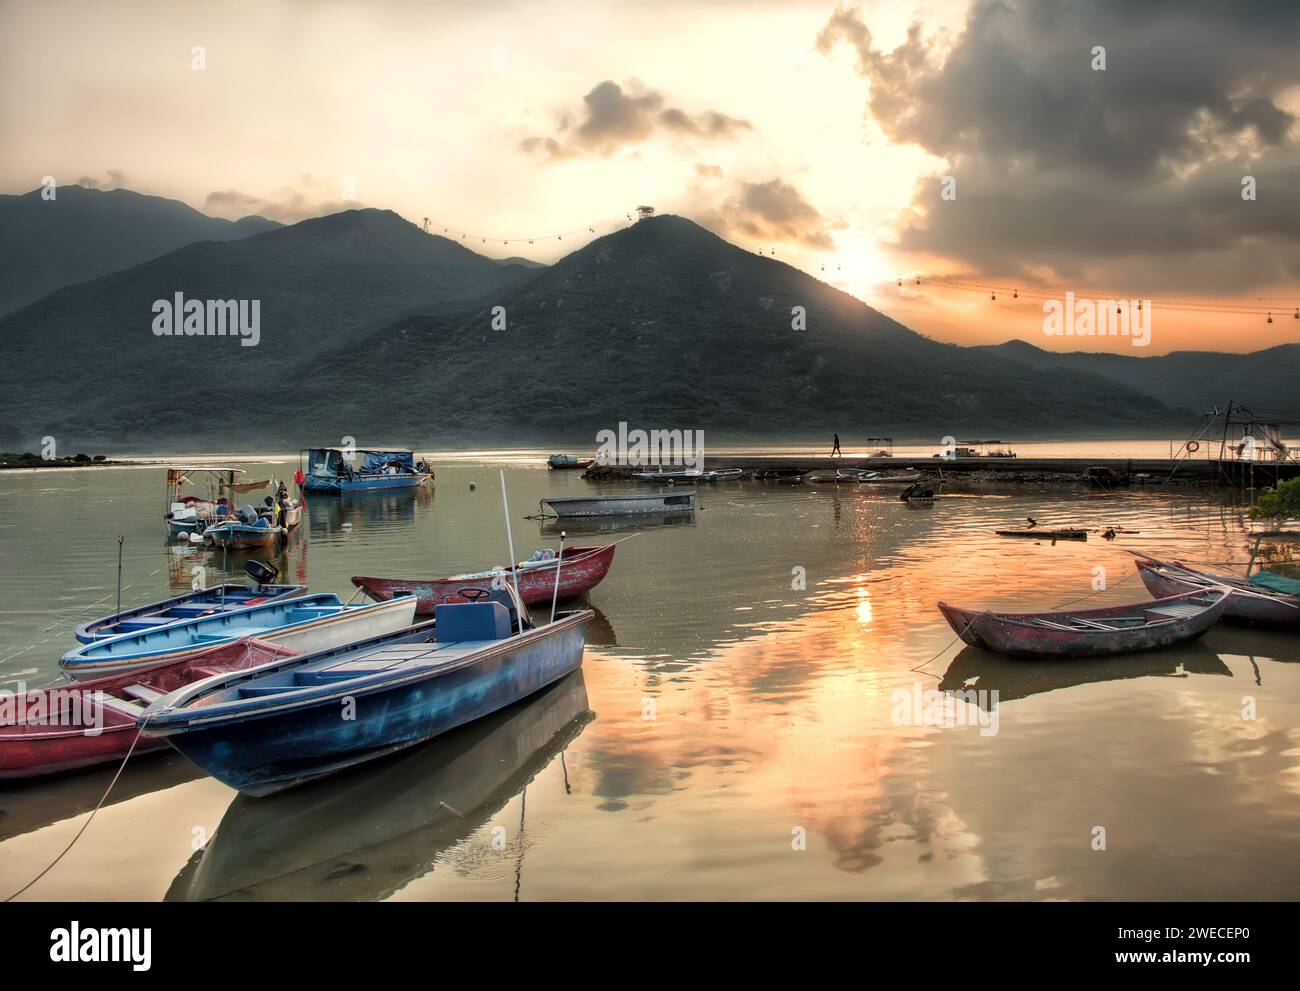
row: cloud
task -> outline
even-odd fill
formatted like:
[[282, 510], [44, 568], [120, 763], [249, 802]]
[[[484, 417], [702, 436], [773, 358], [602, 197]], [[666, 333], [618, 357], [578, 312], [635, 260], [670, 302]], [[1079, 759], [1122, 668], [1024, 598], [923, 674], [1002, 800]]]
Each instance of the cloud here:
[[298, 186], [282, 188], [270, 197], [262, 197], [232, 189], [211, 191], [205, 198], [204, 213], [234, 219], [251, 215], [257, 215], [284, 223], [295, 223], [301, 220], [361, 208], [364, 204], [354, 199], [346, 199], [328, 194], [338, 191], [329, 188], [327, 183], [309, 176], [300, 176]]
[[660, 134], [679, 139], [728, 140], [753, 129], [748, 121], [710, 110], [694, 113], [667, 104], [663, 94], [632, 80], [625, 88], [609, 79], [597, 85], [583, 97], [583, 106], [579, 111], [561, 114], [555, 136], [549, 137], [530, 136], [519, 143], [524, 152], [544, 154], [548, 161], [558, 161], [586, 155], [610, 156], [623, 149], [642, 144]]
[[108, 190], [128, 187], [128, 179], [126, 173], [120, 169], [108, 169], [105, 174], [107, 178], [103, 181], [93, 176], [83, 175], [77, 181], [77, 185], [92, 189], [103, 189]]
[[[699, 210], [700, 223], [724, 237], [737, 237], [754, 241], [795, 243], [820, 250], [833, 250], [834, 244], [829, 232], [833, 225], [792, 186], [778, 177], [764, 182], [740, 182], [719, 206]], [[702, 195], [702, 190], [696, 186], [696, 195]]]
[[[1239, 8], [1206, 0], [1138, 5], [1124, 0], [974, 0], [956, 38], [927, 37], [917, 24], [893, 51], [882, 51], [859, 12], [842, 7], [829, 18], [816, 41], [821, 52], [848, 46], [867, 85], [867, 113], [891, 142], [916, 145], [947, 162], [942, 174], [956, 178], [956, 200], [941, 200], [937, 176], [921, 180], [898, 234], [898, 247], [963, 260], [987, 273], [1037, 270], [1186, 285], [1187, 265], [1206, 272], [1219, 287], [1253, 285], [1300, 273], [1299, 181], [1296, 116], [1300, 63], [1293, 52], [1300, 16], [1290, 0]], [[1248, 174], [1259, 180], [1258, 201], [1243, 201], [1240, 181]], [[1093, 70], [1094, 46], [1105, 48], [1105, 71]]]

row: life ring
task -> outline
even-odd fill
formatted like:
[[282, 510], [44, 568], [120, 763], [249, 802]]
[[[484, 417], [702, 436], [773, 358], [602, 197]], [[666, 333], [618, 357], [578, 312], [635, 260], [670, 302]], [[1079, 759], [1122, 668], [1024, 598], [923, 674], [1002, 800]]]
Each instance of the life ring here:
[[1186, 443], [1186, 447], [1189, 453], [1194, 453], [1199, 450], [1199, 446], [1200, 446], [1198, 441], [1193, 440]]

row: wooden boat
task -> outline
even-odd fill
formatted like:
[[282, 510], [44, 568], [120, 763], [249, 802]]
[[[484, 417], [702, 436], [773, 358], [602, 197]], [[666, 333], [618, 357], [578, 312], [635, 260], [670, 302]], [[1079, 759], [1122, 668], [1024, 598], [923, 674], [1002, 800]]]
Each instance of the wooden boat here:
[[[294, 653], [287, 648], [256, 640], [245, 640], [224, 645], [204, 654], [87, 681], [57, 684], [13, 697], [0, 720], [0, 779], [21, 779], [39, 777], [123, 759], [136, 737], [136, 720], [147, 704], [171, 691], [211, 675], [258, 666]], [[136, 744], [134, 755], [167, 748], [164, 740], [143, 738]]]
[[155, 629], [112, 637], [82, 646], [63, 655], [59, 664], [66, 674], [79, 679], [124, 672], [203, 653], [238, 640], [255, 638], [303, 652], [324, 649], [395, 631], [412, 624], [416, 602], [408, 595], [388, 602], [347, 605], [334, 594], [313, 594], [252, 606], [236, 612], [222, 613], [169, 624]]
[[[322, 448], [300, 451], [300, 470], [303, 480], [300, 485], [304, 493], [341, 494], [383, 491], [413, 490], [434, 476], [424, 459], [417, 460], [412, 451], [392, 451], [358, 450], [347, 452], [341, 449]], [[350, 459], [361, 455], [360, 467], [354, 468]]]
[[899, 495], [900, 500], [906, 502], [932, 502], [936, 499], [934, 487], [916, 482], [906, 488]]
[[906, 469], [901, 473], [886, 473], [861, 469], [852, 469], [844, 468], [837, 471], [846, 481], [854, 481], [859, 484], [876, 485], [911, 485], [916, 483], [924, 476], [914, 469]]
[[[341, 648], [272, 663], [250, 671], [207, 679], [155, 701], [139, 720], [146, 732], [164, 735], [175, 748], [231, 787], [257, 798], [412, 746], [497, 711], [535, 693], [580, 667], [584, 649], [584, 632], [593, 615], [585, 610], [562, 614], [544, 626], [531, 626], [523, 606], [505, 589], [485, 599], [436, 606], [435, 626], [422, 642]], [[352, 703], [355, 719], [340, 719], [341, 706]]]
[[1198, 571], [1177, 562], [1168, 563], [1151, 558], [1139, 558], [1135, 563], [1142, 581], [1153, 596], [1162, 597], [1208, 588], [1227, 587], [1233, 591], [1222, 619], [1229, 622], [1258, 625], [1290, 630], [1300, 630], [1300, 597], [1279, 592], [1245, 578]]
[[[212, 520], [228, 514], [231, 496], [240, 476], [245, 474], [244, 470], [231, 467], [181, 465], [168, 467], [166, 475], [167, 510], [163, 516], [169, 537], [174, 539], [187, 538], [193, 533], [200, 532]], [[207, 494], [203, 496], [183, 492], [184, 486], [196, 484], [201, 480], [207, 483]]]
[[210, 547], [238, 550], [273, 547], [275, 543], [287, 534], [287, 528], [273, 525], [263, 518], [253, 525], [235, 520], [227, 520], [208, 526], [202, 533], [203, 543]]
[[633, 474], [633, 478], [642, 481], [676, 484], [713, 483], [731, 480], [739, 480], [745, 474], [741, 468], [701, 471], [638, 472]]
[[553, 454], [548, 459], [548, 467], [553, 470], [574, 470], [585, 469], [595, 463], [595, 458], [580, 459], [573, 455], [561, 454]]
[[[687, 513], [694, 510], [695, 493], [663, 493], [647, 495], [629, 495], [554, 497], [543, 498], [539, 504], [544, 514], [561, 518], [675, 512]], [[546, 508], [550, 508], [550, 514], [545, 513]]]
[[550, 603], [555, 593], [557, 561], [559, 565], [559, 599], [569, 599], [586, 593], [605, 577], [614, 557], [615, 544], [596, 547], [565, 547], [562, 559], [556, 556], [521, 562], [506, 568], [450, 577], [419, 580], [357, 576], [351, 578], [352, 583], [377, 601], [386, 601], [399, 594], [412, 594], [417, 600], [416, 615], [431, 615], [439, 603], [461, 601], [458, 592], [466, 587], [491, 591], [492, 582], [503, 577], [513, 586], [512, 574], [518, 574], [518, 588], [525, 605]]
[[1198, 590], [1148, 602], [1082, 610], [1029, 613], [1001, 613], [963, 609], [941, 602], [937, 605], [952, 628], [967, 644], [1011, 657], [1042, 659], [1106, 656], [1173, 645], [1198, 637], [1221, 617], [1229, 601], [1230, 589], [1224, 588]]
[[790, 467], [757, 468], [753, 473], [753, 477], [758, 480], [793, 482], [802, 482], [809, 473], [809, 469]]
[[1053, 541], [1060, 540], [1087, 540], [1087, 530], [1076, 528], [1064, 528], [1060, 529], [1044, 528], [1024, 528], [1020, 529], [1001, 529], [994, 531], [997, 535], [1006, 537], [1044, 539]]
[[233, 612], [254, 605], [295, 597], [308, 591], [308, 586], [269, 584], [279, 573], [274, 569], [257, 561], [249, 561], [244, 568], [257, 583], [253, 586], [237, 583], [228, 583], [205, 589], [201, 589], [92, 620], [78, 627], [75, 634], [80, 643], [89, 643], [109, 637], [150, 629], [175, 622], [221, 612]]

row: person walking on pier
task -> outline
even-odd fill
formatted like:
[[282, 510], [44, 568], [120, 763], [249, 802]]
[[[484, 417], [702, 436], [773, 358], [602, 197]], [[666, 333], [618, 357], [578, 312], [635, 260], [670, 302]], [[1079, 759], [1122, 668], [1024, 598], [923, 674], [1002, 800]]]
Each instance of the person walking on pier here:
[[833, 449], [830, 456], [833, 457], [838, 456], [843, 457], [842, 453], [838, 433], [833, 433]]

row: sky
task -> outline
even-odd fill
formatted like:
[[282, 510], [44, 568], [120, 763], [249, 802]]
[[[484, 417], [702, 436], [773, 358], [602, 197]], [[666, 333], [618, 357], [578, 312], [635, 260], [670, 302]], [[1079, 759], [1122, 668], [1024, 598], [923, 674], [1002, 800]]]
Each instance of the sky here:
[[[687, 216], [742, 246], [794, 264], [930, 337], [970, 345], [1019, 337], [1041, 347], [1153, 354], [1186, 348], [1244, 351], [1300, 340], [1300, 5], [1291, 0], [1232, 5], [1208, 0], [887, 0], [842, 4], [796, 0], [504, 0], [494, 3], [387, 0], [0, 0], [0, 192], [33, 190], [44, 177], [171, 196], [218, 217], [258, 213], [286, 222], [358, 206], [386, 207], [486, 254], [552, 261], [594, 236], [622, 227], [638, 204]], [[1080, 300], [1146, 301], [1151, 337], [1140, 350], [1129, 337], [1075, 338], [1046, 335], [1043, 306], [1069, 292]]]

